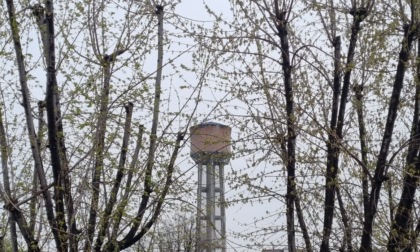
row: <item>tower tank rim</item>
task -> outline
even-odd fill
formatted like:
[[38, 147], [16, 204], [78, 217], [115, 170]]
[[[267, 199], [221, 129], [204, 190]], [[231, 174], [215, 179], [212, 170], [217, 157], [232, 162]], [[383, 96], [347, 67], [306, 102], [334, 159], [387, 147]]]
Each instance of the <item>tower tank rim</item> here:
[[190, 130], [197, 129], [197, 128], [201, 128], [209, 126], [214, 126], [224, 128], [230, 128], [231, 130], [231, 127], [227, 125], [217, 122], [211, 121], [207, 121], [209, 122], [204, 122], [190, 127]]

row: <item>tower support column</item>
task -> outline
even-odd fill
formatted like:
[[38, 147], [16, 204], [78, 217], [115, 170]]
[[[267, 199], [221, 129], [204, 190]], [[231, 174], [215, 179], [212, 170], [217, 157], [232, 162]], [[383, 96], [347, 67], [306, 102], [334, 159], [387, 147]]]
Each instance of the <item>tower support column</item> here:
[[199, 252], [226, 252], [226, 221], [224, 179], [224, 167], [229, 161], [231, 155], [230, 146], [230, 137], [231, 129], [227, 126], [215, 123], [208, 123], [195, 126], [190, 128], [191, 134], [191, 156], [197, 164], [198, 168], [197, 208], [197, 225], [196, 229], [197, 247]]

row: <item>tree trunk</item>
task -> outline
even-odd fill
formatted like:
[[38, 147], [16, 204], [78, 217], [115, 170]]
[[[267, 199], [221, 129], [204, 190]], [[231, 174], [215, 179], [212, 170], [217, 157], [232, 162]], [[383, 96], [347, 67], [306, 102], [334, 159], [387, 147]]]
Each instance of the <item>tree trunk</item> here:
[[127, 152], [131, 130], [131, 122], [133, 110], [133, 103], [129, 103], [125, 106], [126, 114], [126, 119], [124, 127], [124, 133], [122, 145], [120, 154], [120, 158], [117, 172], [113, 187], [112, 188], [110, 198], [106, 205], [104, 214], [101, 218], [101, 223], [99, 231], [95, 246], [95, 251], [101, 251], [101, 249], [106, 233], [108, 229], [112, 211], [117, 201], [118, 192], [121, 186], [121, 182], [123, 178], [124, 174], [125, 166], [126, 162]]
[[[29, 140], [36, 169], [40, 183], [41, 189], [45, 203], [45, 207], [49, 224], [51, 228], [56, 246], [58, 250], [62, 249], [62, 240], [58, 231], [59, 229], [57, 225], [53, 207], [54, 205], [48, 189], [48, 185], [39, 150], [35, 130], [30, 99], [29, 91], [27, 83], [27, 73], [25, 69], [25, 65], [19, 33], [19, 25], [16, 18], [15, 9], [13, 0], [6, 0], [6, 2], [10, 27], [12, 34], [12, 38], [14, 46], [18, 68], [19, 78], [22, 96], [22, 104], [24, 108]], [[29, 233], [21, 227], [28, 224], [21, 222], [25, 219], [20, 217], [21, 213], [17, 210], [12, 210], [12, 214], [18, 223], [22, 233]], [[33, 244], [28, 243], [28, 247], [38, 247]]]
[[415, 201], [415, 195], [418, 184], [418, 177], [420, 173], [419, 152], [418, 147], [420, 143], [420, 119], [419, 121], [420, 113], [420, 84], [419, 80], [420, 74], [420, 41], [418, 41], [418, 51], [416, 67], [417, 74], [415, 82], [416, 86], [415, 104], [414, 109], [410, 142], [406, 159], [405, 173], [403, 187], [400, 199], [394, 221], [393, 221], [389, 237], [388, 248], [389, 251], [412, 251], [411, 234], [409, 225], [412, 221], [412, 215], [413, 205]]
[[294, 109], [294, 99], [292, 77], [292, 68], [290, 58], [289, 43], [287, 23], [287, 13], [280, 9], [278, 0], [274, 2], [275, 4], [276, 26], [278, 32], [277, 34], [280, 39], [280, 45], [282, 61], [282, 69], [284, 77], [284, 92], [286, 100], [287, 135], [286, 137], [287, 153], [286, 161], [287, 173], [286, 211], [287, 229], [288, 252], [296, 252], [295, 237], [295, 222], [294, 217], [295, 195], [296, 192], [295, 187], [295, 175], [296, 153], [295, 149], [296, 147], [296, 142], [295, 121], [296, 121]]
[[397, 116], [399, 103], [400, 103], [400, 96], [404, 81], [404, 76], [406, 71], [407, 63], [412, 46], [419, 28], [417, 24], [411, 23], [404, 27], [404, 37], [401, 43], [401, 49], [399, 55], [397, 69], [394, 82], [392, 95], [391, 95], [385, 129], [379, 154], [376, 166], [370, 194], [368, 210], [363, 225], [363, 232], [361, 241], [360, 252], [372, 252], [372, 238], [373, 226], [381, 189], [382, 183], [388, 179], [386, 172], [387, 162], [387, 158], [394, 129], [395, 121]]

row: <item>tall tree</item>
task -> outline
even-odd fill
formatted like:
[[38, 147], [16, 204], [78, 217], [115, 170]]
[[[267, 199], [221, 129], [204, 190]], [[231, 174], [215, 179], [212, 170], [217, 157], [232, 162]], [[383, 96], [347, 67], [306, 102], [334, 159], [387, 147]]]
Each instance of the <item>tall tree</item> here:
[[[52, 250], [57, 251], [121, 251], [139, 242], [156, 223], [177, 178], [177, 159], [184, 142], [184, 136], [198, 105], [198, 98], [204, 79], [185, 83], [182, 97], [178, 95], [179, 87], [171, 83], [173, 75], [183, 72], [204, 75], [211, 67], [212, 59], [190, 66], [179, 61], [180, 56], [191, 55], [190, 51], [195, 45], [178, 46], [165, 54], [165, 45], [181, 37], [175, 28], [165, 31], [165, 23], [170, 24], [176, 16], [170, 13], [166, 17], [165, 12], [175, 9], [176, 3], [148, 1], [143, 2], [75, 1], [55, 2], [48, 0], [38, 4], [8, 0], [0, 7], [0, 11], [7, 11], [8, 25], [0, 28], [0, 41], [3, 45], [0, 54], [6, 74], [2, 74], [0, 112], [0, 140], [3, 181], [0, 191], [1, 200], [11, 216], [10, 231], [13, 247], [15, 252], [24, 240], [28, 251]], [[208, 55], [203, 52], [198, 60], [204, 59]]]
[[[218, 26], [203, 44], [212, 50], [222, 51], [226, 65], [219, 70], [222, 85], [229, 85], [233, 96], [239, 100], [243, 110], [238, 117], [231, 116], [231, 120], [242, 130], [241, 136], [244, 140], [243, 153], [249, 157], [249, 167], [256, 169], [264, 163], [266, 167], [258, 172], [237, 172], [235, 182], [248, 186], [252, 198], [258, 197], [280, 201], [278, 212], [284, 216], [269, 228], [263, 227], [267, 234], [280, 233], [286, 235], [289, 252], [304, 246], [306, 250], [318, 249], [322, 251], [353, 251], [357, 245], [361, 251], [372, 251], [376, 248], [397, 251], [416, 247], [418, 232], [415, 227], [418, 218], [414, 215], [417, 208], [416, 198], [417, 128], [416, 63], [412, 47], [418, 40], [418, 1], [352, 1], [348, 3], [333, 0], [321, 1], [250, 1], [231, 1], [233, 18]], [[216, 36], [222, 43], [211, 43]], [[258, 148], [252, 150], [249, 146], [250, 142]], [[219, 17], [216, 11], [211, 11], [215, 18]], [[298, 223], [293, 218], [294, 213], [298, 218]], [[394, 202], [399, 202], [396, 211]], [[301, 240], [295, 233], [301, 233]], [[241, 198], [245, 203], [249, 198]], [[267, 219], [274, 215], [270, 212]]]

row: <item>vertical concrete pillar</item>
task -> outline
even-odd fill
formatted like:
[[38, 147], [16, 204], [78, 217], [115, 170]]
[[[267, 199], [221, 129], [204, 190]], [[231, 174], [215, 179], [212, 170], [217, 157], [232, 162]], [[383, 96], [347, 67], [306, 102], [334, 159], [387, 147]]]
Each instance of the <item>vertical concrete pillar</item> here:
[[198, 166], [197, 212], [197, 244], [199, 252], [226, 252], [226, 223], [225, 200], [224, 177], [224, 166], [229, 162], [231, 155], [231, 128], [227, 126], [218, 123], [208, 122], [190, 128], [191, 138], [191, 156]]

